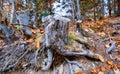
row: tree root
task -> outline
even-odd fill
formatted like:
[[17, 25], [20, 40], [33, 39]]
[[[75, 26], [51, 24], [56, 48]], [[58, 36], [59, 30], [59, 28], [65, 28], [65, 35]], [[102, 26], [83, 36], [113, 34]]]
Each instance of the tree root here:
[[51, 67], [53, 60], [53, 54], [51, 50], [49, 49], [47, 49], [47, 57], [48, 55], [47, 61], [47, 65], [46, 66], [41, 69], [43, 70], [47, 70]]
[[69, 70], [70, 74], [74, 74], [73, 70], [72, 65], [73, 64], [77, 65], [78, 67], [83, 69], [81, 65], [76, 61], [69, 61], [66, 57], [65, 59], [69, 66], [70, 72]]
[[70, 74], [74, 74], [72, 66], [69, 60], [67, 59], [65, 60], [68, 62], [69, 68], [70, 72], [69, 70]]
[[[47, 63], [45, 67], [42, 67], [42, 70], [47, 70], [51, 67], [53, 60], [53, 51], [52, 53], [51, 49], [47, 49], [47, 57], [48, 55], [47, 59]], [[37, 60], [38, 53], [40, 52], [40, 53], [45, 50], [45, 43], [43, 41], [41, 48], [38, 48], [35, 53], [35, 65], [37, 66], [38, 63]]]
[[[102, 61], [101, 58], [102, 56], [93, 52], [89, 50], [83, 50], [80, 52], [67, 51], [63, 50], [60, 51], [59, 49], [56, 49], [56, 52], [61, 55], [66, 56], [88, 56], [88, 57]], [[48, 58], [47, 65], [41, 69], [44, 70], [48, 70], [50, 67], [53, 61], [52, 62], [52, 57], [53, 57], [52, 53], [50, 49], [47, 49], [47, 55], [49, 55]], [[69, 60], [65, 58], [65, 59], [69, 64], [69, 66], [72, 70], [71, 65], [71, 64], [75, 64], [76, 65], [80, 68], [81, 68], [81, 65], [75, 61], [69, 61]], [[71, 70], [71, 74], [73, 73]], [[102, 57], [102, 59], [103, 59], [103, 58]]]
[[[93, 52], [89, 50], [83, 50], [79, 52], [69, 51], [64, 50], [66, 49], [55, 49], [57, 53], [61, 54], [59, 55], [68, 56], [87, 56], [94, 59], [102, 61], [104, 60], [102, 60], [104, 58], [100, 55]], [[102, 58], [102, 59], [101, 59], [101, 58]]]

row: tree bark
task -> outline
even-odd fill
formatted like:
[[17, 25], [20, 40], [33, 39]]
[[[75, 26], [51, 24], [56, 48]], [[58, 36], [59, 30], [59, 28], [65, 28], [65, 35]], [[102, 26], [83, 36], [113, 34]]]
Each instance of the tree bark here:
[[111, 4], [110, 0], [108, 0], [108, 4], [109, 16], [109, 17], [113, 16], [111, 15], [112, 7], [111, 9]]
[[10, 17], [10, 24], [14, 23], [13, 22], [14, 14], [15, 10], [15, 6], [14, 8], [15, 4], [14, 0], [12, 1], [12, 5], [11, 8], [12, 6]]
[[118, 5], [117, 16], [120, 16], [120, 0], [117, 0]]

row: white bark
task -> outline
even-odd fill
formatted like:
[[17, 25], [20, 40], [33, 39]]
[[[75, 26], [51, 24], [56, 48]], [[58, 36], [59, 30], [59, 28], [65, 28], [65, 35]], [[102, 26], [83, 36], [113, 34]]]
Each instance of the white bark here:
[[80, 0], [77, 0], [77, 19], [80, 20], [81, 16], [80, 4]]
[[23, 4], [26, 5], [27, 4], [26, 0], [22, 0]]
[[14, 8], [15, 5], [14, 0], [12, 1], [12, 5], [11, 8], [12, 6], [11, 10], [10, 19], [10, 24], [13, 23], [14, 14], [15, 10], [15, 6]]

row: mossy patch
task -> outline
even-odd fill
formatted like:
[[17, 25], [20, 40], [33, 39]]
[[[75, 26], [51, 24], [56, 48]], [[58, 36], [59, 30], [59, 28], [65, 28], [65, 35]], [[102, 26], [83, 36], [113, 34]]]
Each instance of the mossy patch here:
[[68, 33], [68, 41], [67, 45], [70, 45], [71, 47], [72, 43], [72, 39], [73, 41], [75, 39], [75, 35], [74, 35], [70, 33], [69, 35]]

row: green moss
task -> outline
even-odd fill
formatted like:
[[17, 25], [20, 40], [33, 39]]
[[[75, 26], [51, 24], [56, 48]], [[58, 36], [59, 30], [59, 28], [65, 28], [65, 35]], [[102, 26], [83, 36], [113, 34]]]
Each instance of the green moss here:
[[67, 45], [71, 45], [70, 46], [72, 45], [72, 40], [76, 39], [74, 38], [76, 37], [72, 35], [68, 35], [68, 41]]
[[17, 30], [22, 30], [23, 29], [22, 26], [16, 25]]

